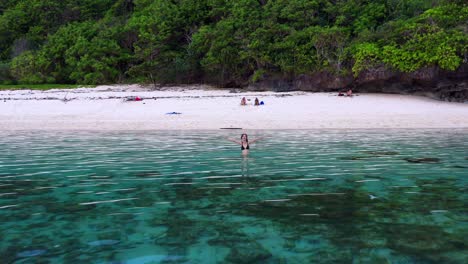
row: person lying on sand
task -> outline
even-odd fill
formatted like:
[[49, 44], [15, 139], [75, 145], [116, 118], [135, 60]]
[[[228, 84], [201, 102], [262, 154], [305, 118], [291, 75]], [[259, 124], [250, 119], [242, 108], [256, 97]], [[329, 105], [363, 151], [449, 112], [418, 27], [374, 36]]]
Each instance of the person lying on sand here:
[[123, 100], [126, 101], [142, 101], [143, 99], [141, 97], [137, 96], [129, 96], [131, 97], [127, 97]]
[[340, 93], [339, 91], [338, 96], [346, 96], [344, 95], [351, 97], [353, 96], [352, 89], [349, 89], [345, 92], [347, 93], [341, 92]]

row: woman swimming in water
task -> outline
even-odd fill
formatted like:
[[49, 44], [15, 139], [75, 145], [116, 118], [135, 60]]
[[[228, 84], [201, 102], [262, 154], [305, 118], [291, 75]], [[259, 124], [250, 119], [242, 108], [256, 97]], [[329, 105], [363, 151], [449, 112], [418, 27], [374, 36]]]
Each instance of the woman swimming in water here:
[[263, 138], [264, 137], [258, 138], [249, 142], [247, 134], [245, 134], [245, 133], [241, 135], [241, 139], [240, 142], [238, 141], [227, 138], [226, 139], [230, 141], [238, 144], [241, 146], [241, 150], [242, 150], [244, 154], [244, 152], [248, 152], [248, 151], [250, 148], [250, 144], [252, 144], [259, 140]]

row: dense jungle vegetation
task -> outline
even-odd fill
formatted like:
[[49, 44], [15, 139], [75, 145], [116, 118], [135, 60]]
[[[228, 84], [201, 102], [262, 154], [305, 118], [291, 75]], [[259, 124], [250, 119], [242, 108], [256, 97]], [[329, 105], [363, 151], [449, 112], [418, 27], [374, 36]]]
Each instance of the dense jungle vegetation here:
[[326, 72], [336, 75], [355, 75], [374, 67], [383, 67], [403, 72], [411, 72], [426, 66], [433, 66], [452, 71], [468, 61], [468, 5], [465, 0], [218, 0], [0, 0], [0, 84], [41, 84], [45, 83], [88, 84], [140, 82], [153, 83], [209, 83], [221, 86], [242, 86], [274, 75], [285, 79], [304, 74]]

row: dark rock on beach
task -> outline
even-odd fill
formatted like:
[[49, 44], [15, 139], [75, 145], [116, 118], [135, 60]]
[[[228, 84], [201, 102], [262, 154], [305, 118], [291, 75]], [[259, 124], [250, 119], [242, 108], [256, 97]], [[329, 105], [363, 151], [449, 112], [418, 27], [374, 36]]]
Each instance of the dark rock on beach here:
[[251, 84], [247, 87], [248, 90], [257, 91], [266, 91], [285, 92], [294, 91], [325, 92], [339, 90], [340, 88], [348, 86], [352, 84], [353, 80], [352, 76], [334, 76], [333, 74], [326, 72], [322, 72], [311, 75], [302, 74], [294, 78], [287, 79], [275, 76], [270, 76], [258, 82]]
[[353, 80], [352, 76], [335, 76], [327, 72], [321, 72], [310, 76], [306, 75], [300, 75], [294, 79], [293, 83], [294, 87], [299, 90], [308, 91], [319, 92], [326, 91], [332, 89], [334, 90], [351, 85]]
[[316, 73], [311, 75], [303, 74], [292, 77], [275, 76], [271, 75], [267, 76], [260, 80], [247, 86], [246, 89], [253, 91], [274, 91], [278, 92], [297, 91], [324, 92], [333, 92], [342, 91], [349, 88], [353, 88], [355, 92], [370, 93], [408, 94], [424, 96], [439, 100], [455, 102], [468, 102], [468, 64], [463, 64], [457, 70], [452, 72], [443, 70], [436, 66], [422, 68], [415, 71], [407, 73], [387, 68], [381, 65], [365, 70], [355, 77], [351, 73], [344, 75], [338, 75], [327, 72]]
[[260, 82], [255, 83], [251, 84], [247, 87], [248, 90], [257, 91], [268, 91], [283, 92], [287, 92], [295, 90], [299, 90], [295, 87], [294, 88], [293, 82], [289, 80], [285, 79], [277, 78], [272, 78], [270, 79], [266, 79]]
[[376, 92], [402, 94], [411, 94], [424, 96], [439, 100], [458, 102], [468, 102], [468, 64], [460, 66], [457, 71], [453, 72], [444, 71], [435, 66], [422, 68], [414, 72], [404, 73], [382, 67], [368, 70], [360, 74], [354, 81], [354, 86], [358, 92]]

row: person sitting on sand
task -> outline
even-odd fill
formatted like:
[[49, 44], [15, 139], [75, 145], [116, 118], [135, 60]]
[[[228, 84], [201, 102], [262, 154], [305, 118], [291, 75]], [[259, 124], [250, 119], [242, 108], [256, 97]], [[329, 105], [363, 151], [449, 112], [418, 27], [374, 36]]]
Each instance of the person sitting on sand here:
[[243, 153], [247, 153], [250, 148], [250, 144], [252, 144], [263, 138], [264, 137], [258, 138], [249, 142], [247, 134], [246, 135], [245, 133], [241, 135], [241, 140], [239, 141], [227, 138], [226, 139], [230, 141], [240, 145], [243, 152]]
[[243, 106], [247, 105], [246, 100], [246, 99], [244, 96], [241, 100], [241, 103], [239, 103]]
[[255, 104], [255, 106], [259, 106], [260, 104], [258, 98], [255, 98], [254, 106]]

